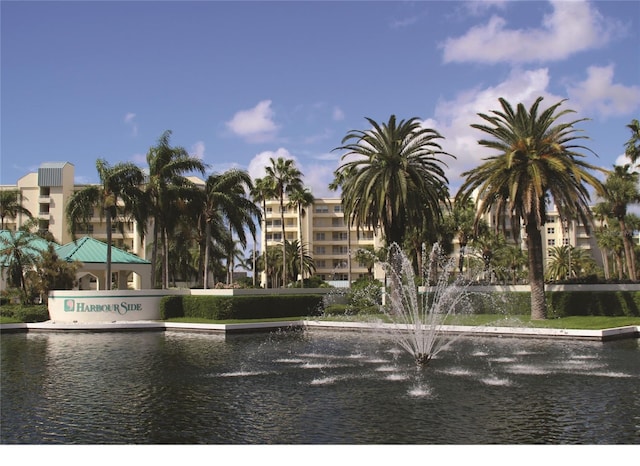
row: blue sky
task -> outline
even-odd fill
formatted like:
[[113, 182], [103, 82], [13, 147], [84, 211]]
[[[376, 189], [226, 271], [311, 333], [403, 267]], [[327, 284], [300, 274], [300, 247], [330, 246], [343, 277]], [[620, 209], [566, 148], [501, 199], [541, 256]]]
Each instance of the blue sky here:
[[112, 163], [132, 161], [145, 168], [145, 154], [165, 130], [172, 130], [171, 144], [183, 147], [209, 165], [209, 172], [220, 172], [235, 167], [248, 170], [253, 177], [262, 176], [270, 157], [294, 158], [314, 196], [335, 196], [327, 187], [342, 155], [334, 150], [349, 130], [369, 128], [365, 116], [384, 123], [392, 113], [401, 119], [416, 117], [443, 135], [442, 147], [458, 158], [449, 162], [448, 178], [454, 194], [461, 181], [460, 173], [476, 166], [489, 154], [476, 143], [482, 135], [468, 125], [480, 122], [477, 114], [499, 108], [498, 97], [528, 106], [540, 95], [548, 105], [568, 98], [562, 107], [577, 110], [575, 117], [591, 119], [578, 125], [590, 139], [585, 143], [600, 156], [588, 156], [589, 162], [609, 168], [619, 162], [630, 134], [625, 125], [640, 115], [640, 2], [634, 1], [473, 1], [391, 1], [257, 2], [83, 1], [61, 2], [1, 1], [1, 184], [11, 184], [46, 161], [69, 161], [75, 165], [76, 182], [97, 182], [95, 159], [104, 158]]

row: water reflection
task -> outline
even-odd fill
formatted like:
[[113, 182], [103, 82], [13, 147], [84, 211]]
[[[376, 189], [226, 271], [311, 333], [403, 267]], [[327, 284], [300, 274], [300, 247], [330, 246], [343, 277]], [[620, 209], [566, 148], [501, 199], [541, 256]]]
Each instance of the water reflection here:
[[603, 343], [499, 338], [461, 338], [450, 350], [440, 353], [427, 369], [416, 368], [413, 360], [386, 341], [372, 335], [347, 332], [307, 331], [225, 337], [213, 334], [158, 332], [122, 333], [32, 333], [1, 336], [1, 443], [170, 444], [530, 444], [542, 443], [607, 444], [640, 442], [640, 348], [637, 340]]

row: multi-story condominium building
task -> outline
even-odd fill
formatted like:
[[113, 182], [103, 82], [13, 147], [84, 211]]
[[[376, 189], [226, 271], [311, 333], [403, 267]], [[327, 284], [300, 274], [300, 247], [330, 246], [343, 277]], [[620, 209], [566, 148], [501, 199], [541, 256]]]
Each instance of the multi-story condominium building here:
[[[296, 240], [303, 245], [305, 250], [313, 259], [316, 270], [315, 275], [326, 281], [341, 286], [368, 274], [368, 268], [356, 260], [356, 251], [360, 248], [370, 247], [376, 250], [383, 244], [379, 232], [369, 229], [357, 231], [355, 226], [348, 228], [345, 219], [340, 198], [318, 198], [311, 205], [304, 208], [303, 215], [299, 216], [297, 207], [291, 206], [286, 198], [284, 204], [285, 239], [290, 242]], [[282, 244], [282, 234], [280, 204], [278, 199], [273, 199], [266, 202], [265, 223], [262, 233], [260, 249], [264, 251], [266, 246], [270, 247]], [[374, 274], [378, 279], [383, 271], [377, 266], [374, 270]], [[261, 279], [263, 284], [265, 280], [264, 273]]]

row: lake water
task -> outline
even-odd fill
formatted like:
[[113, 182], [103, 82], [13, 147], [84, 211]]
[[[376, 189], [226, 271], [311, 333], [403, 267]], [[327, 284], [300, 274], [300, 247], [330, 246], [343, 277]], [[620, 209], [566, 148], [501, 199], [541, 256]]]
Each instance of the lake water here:
[[315, 330], [230, 336], [184, 332], [52, 333], [2, 334], [1, 343], [0, 439], [3, 444], [468, 444], [640, 444], [640, 343], [634, 339], [603, 343], [530, 339], [462, 337], [425, 368], [417, 368], [410, 357], [399, 351], [393, 343], [367, 333]]

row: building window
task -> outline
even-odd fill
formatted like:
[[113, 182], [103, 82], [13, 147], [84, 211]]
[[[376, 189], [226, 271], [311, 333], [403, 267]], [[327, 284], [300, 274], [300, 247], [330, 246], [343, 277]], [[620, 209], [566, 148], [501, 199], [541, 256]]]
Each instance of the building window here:
[[547, 229], [547, 233], [548, 235], [552, 235], [555, 234], [555, 228], [553, 227], [548, 227]]
[[348, 239], [347, 237], [347, 233], [345, 232], [333, 232], [332, 236], [332, 240], [337, 241], [344, 241]]
[[332, 227], [342, 227], [346, 224], [344, 224], [344, 219], [342, 218], [333, 218], [332, 221]]
[[316, 246], [315, 251], [316, 254], [320, 254], [321, 255], [326, 254], [326, 248], [323, 246]]
[[569, 246], [570, 244], [569, 238], [563, 238], [563, 245], [565, 246]]
[[547, 246], [553, 247], [554, 245], [555, 247], [555, 239], [547, 239]]
[[329, 211], [328, 206], [324, 205], [318, 205], [320, 206], [316, 206], [315, 211], [317, 213], [328, 213]]
[[339, 213], [343, 212], [343, 206], [341, 205], [335, 205], [333, 209], [334, 213]]
[[317, 232], [315, 235], [315, 239], [318, 241], [324, 241], [325, 239], [325, 233], [323, 232]]

